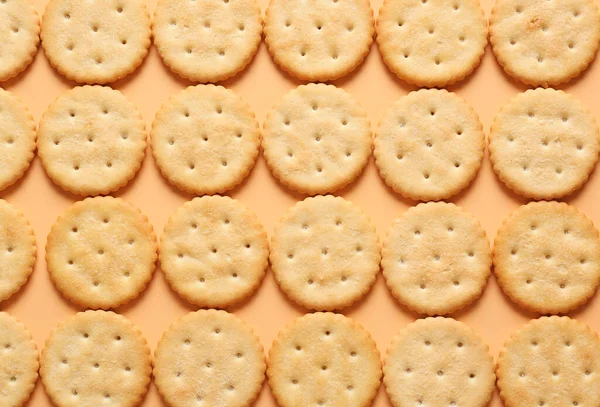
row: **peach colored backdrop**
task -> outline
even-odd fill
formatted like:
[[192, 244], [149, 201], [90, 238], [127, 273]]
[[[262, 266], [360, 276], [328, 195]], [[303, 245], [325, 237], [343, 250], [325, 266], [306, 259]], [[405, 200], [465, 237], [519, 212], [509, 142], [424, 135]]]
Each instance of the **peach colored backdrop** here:
[[[38, 261], [34, 272], [24, 289], [0, 307], [22, 320], [31, 331], [40, 348], [56, 323], [79, 310], [62, 298], [52, 285], [45, 269], [44, 250], [47, 234], [58, 215], [78, 197], [62, 192], [45, 175], [37, 157], [27, 175], [14, 186], [0, 193], [0, 197], [20, 207], [34, 226], [38, 245]], [[489, 345], [494, 357], [510, 333], [532, 317], [508, 302], [492, 276], [481, 300], [454, 316], [475, 328]], [[333, 83], [352, 93], [367, 110], [374, 126], [388, 105], [414, 88], [396, 79], [385, 67], [374, 44], [364, 64], [354, 74]], [[171, 292], [161, 272], [157, 270], [147, 290], [131, 304], [117, 309], [141, 328], [152, 349], [171, 322], [194, 308]], [[286, 92], [301, 83], [279, 71], [262, 43], [256, 58], [244, 72], [223, 84], [239, 93], [252, 106], [261, 124], [272, 105]], [[479, 114], [487, 133], [494, 115], [503, 103], [526, 88], [509, 79], [497, 64], [489, 46], [481, 65], [470, 78], [449, 88], [468, 100]], [[159, 106], [171, 95], [191, 84], [180, 79], [163, 66], [155, 49], [151, 49], [146, 61], [134, 74], [112, 85], [126, 94], [140, 109], [149, 128]], [[172, 212], [191, 197], [174, 189], [162, 179], [149, 153], [138, 176], [126, 187], [116, 193], [140, 208], [150, 219], [158, 235]], [[482, 222], [491, 240], [507, 214], [525, 201], [509, 191], [496, 179], [486, 156], [481, 172], [471, 187], [451, 200], [472, 212]], [[257, 293], [246, 303], [231, 310], [251, 324], [267, 350], [280, 329], [305, 311], [291, 304], [279, 290], [270, 271]], [[371, 333], [383, 353], [398, 330], [417, 317], [392, 299], [381, 276], [363, 301], [343, 312], [356, 319]], [[229, 195], [242, 201], [257, 213], [270, 235], [276, 221], [292, 205], [303, 197], [281, 187], [271, 175], [261, 156], [249, 178]], [[363, 175], [339, 194], [363, 207], [370, 216], [382, 238], [393, 220], [414, 203], [398, 197], [381, 181], [372, 160]], [[38, 121], [48, 105], [59, 95], [75, 85], [58, 75], [50, 66], [40, 50], [32, 66], [15, 79], [0, 85], [22, 97]], [[584, 101], [600, 123], [600, 97], [595, 97], [600, 79], [600, 63], [595, 62], [586, 73], [563, 88]], [[600, 178], [597, 169], [583, 189], [565, 200], [579, 207], [600, 227]], [[584, 320], [596, 330], [600, 330], [600, 295], [596, 295], [587, 306], [568, 315]], [[39, 381], [28, 407], [45, 407], [51, 405]], [[142, 406], [151, 407], [164, 406], [153, 384]], [[275, 403], [266, 383], [255, 406], [274, 407]], [[377, 407], [390, 406], [382, 385], [373, 405]], [[41, 16], [48, 0], [33, 0]], [[488, 17], [494, 0], [482, 0], [482, 5]], [[490, 406], [499, 407], [502, 403], [496, 393]], [[146, 0], [150, 13], [154, 12], [156, 0]], [[376, 14], [383, 0], [371, 0]], [[263, 13], [269, 0], [259, 0]]]

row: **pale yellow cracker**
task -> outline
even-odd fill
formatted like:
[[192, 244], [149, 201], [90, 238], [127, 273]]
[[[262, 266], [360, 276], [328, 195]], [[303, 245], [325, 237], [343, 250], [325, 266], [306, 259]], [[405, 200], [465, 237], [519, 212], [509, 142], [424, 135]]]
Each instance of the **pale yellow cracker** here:
[[258, 49], [261, 40], [262, 26], [261, 10], [255, 0], [160, 0], [157, 5], [153, 22], [154, 42], [160, 55], [167, 66], [182, 77], [198, 82], [215, 82], [227, 79], [245, 68], [250, 62]]
[[143, 0], [50, 0], [43, 15], [41, 27], [41, 36], [43, 49], [52, 66], [69, 79], [77, 82], [102, 84], [112, 82], [124, 77], [135, 70], [142, 62], [147, 54], [151, 41], [151, 22]]
[[188, 301], [201, 307], [227, 307], [248, 298], [258, 287], [263, 279], [268, 262], [268, 242], [265, 230], [257, 216], [241, 203], [228, 197], [214, 196], [205, 196], [186, 203], [169, 218], [162, 235], [159, 253], [161, 267], [167, 280], [173, 289]]
[[538, 313], [564, 313], [583, 304], [595, 293], [600, 281], [600, 241], [599, 232], [588, 218], [574, 207], [564, 203], [552, 202], [532, 202], [516, 210], [504, 221], [497, 234], [494, 244], [494, 271], [503, 290], [512, 300], [521, 306]]
[[600, 406], [600, 340], [597, 334], [582, 322], [566, 317], [551, 316], [533, 320], [515, 332], [505, 343], [499, 354], [497, 373], [499, 391], [506, 407], [514, 407], [539, 406], [543, 407], [566, 406]]
[[15, 183], [19, 179], [23, 176], [25, 172], [29, 167], [33, 159], [36, 146], [36, 124], [32, 115], [22, 101], [17, 97], [11, 93], [0, 88], [0, 191]]
[[4, 200], [0, 199], [0, 302], [9, 298], [25, 284], [32, 272], [36, 261], [36, 243], [33, 229], [21, 211]]
[[384, 382], [386, 390], [394, 407], [414, 406], [445, 407], [484, 407], [488, 405], [495, 388], [495, 364], [487, 346], [483, 341], [468, 325], [450, 318], [424, 318], [410, 324], [399, 332], [388, 349], [384, 367]]
[[266, 367], [263, 347], [251, 328], [239, 318], [224, 311], [208, 310], [201, 310], [186, 315], [175, 322], [163, 335], [155, 351], [154, 371], [155, 383], [164, 401], [171, 407], [178, 407], [202, 405], [214, 407], [249, 407], [259, 394], [264, 380]]
[[577, 99], [561, 91], [540, 88], [519, 94], [506, 104], [496, 116], [492, 125], [489, 140], [490, 159], [496, 173], [506, 186], [515, 192], [526, 197], [536, 199], [550, 199], [559, 198], [569, 194], [580, 188], [587, 180], [597, 162], [600, 149], [600, 139], [594, 118], [585, 106]]
[[38, 147], [38, 154], [46, 172], [53, 181], [67, 191], [81, 195], [92, 195], [107, 194], [118, 189], [128, 183], [135, 175], [139, 169], [145, 154], [147, 134], [145, 130], [145, 124], [137, 107], [120, 92], [107, 87], [95, 86], [83, 86], [69, 90], [52, 103], [41, 119], [39, 126]]
[[579, 75], [593, 60], [600, 44], [600, 14], [594, 0], [564, 0], [560, 1], [520, 0], [497, 0], [490, 17], [490, 41], [496, 58], [507, 74], [529, 85], [547, 87], [565, 82]]
[[49, 274], [54, 284], [65, 297], [79, 305], [90, 308], [113, 308], [128, 302], [139, 295], [149, 282], [154, 271], [157, 254], [156, 237], [148, 220], [137, 208], [120, 198], [104, 197], [96, 197], [77, 202], [67, 209], [58, 219], [52, 227], [47, 239], [46, 250], [46, 260]]
[[485, 231], [478, 220], [465, 210], [453, 204], [440, 202], [423, 204], [411, 208], [393, 223], [388, 232], [383, 246], [381, 263], [386, 283], [395, 297], [409, 308], [421, 314], [440, 315], [451, 313], [470, 304], [480, 296], [489, 278], [492, 259], [490, 246]]
[[310, 0], [306, 1], [288, 0], [271, 0], [266, 12], [264, 32], [266, 45], [273, 59], [283, 70], [299, 79], [314, 82], [334, 80], [348, 74], [357, 68], [367, 55], [373, 41], [374, 29], [373, 13], [368, 0]]
[[275, 227], [271, 242], [270, 262], [276, 279], [281, 289], [295, 302], [309, 309], [322, 310], [337, 310], [348, 306], [357, 301], [367, 293], [374, 282], [379, 271], [380, 255], [380, 242], [374, 226], [368, 217], [359, 207], [340, 197], [326, 196], [316, 196], [297, 203], [288, 211]]
[[171, 97], [159, 110], [154, 121], [151, 134], [152, 150], [157, 166], [170, 183], [187, 192], [199, 195], [221, 193], [238, 185], [249, 173], [256, 161], [260, 144], [260, 136], [259, 127], [253, 112], [247, 103], [232, 91], [220, 86], [208, 85], [200, 85], [186, 89]]
[[269, 352], [267, 375], [270, 388], [280, 407], [316, 406], [341, 407], [369, 407], [380, 385], [381, 371], [381, 359], [375, 343], [367, 331], [355, 321], [340, 314], [326, 313], [305, 314], [280, 331]]
[[26, 68], [33, 60], [38, 48], [39, 42], [39, 17], [34, 7], [29, 0], [0, 0], [0, 38], [2, 38], [2, 45], [0, 48], [0, 82], [5, 81], [15, 76]]
[[29, 398], [37, 382], [39, 364], [37, 348], [30, 333], [23, 324], [5, 312], [0, 312], [0, 405], [10, 407], [22, 407]]
[[385, 0], [379, 12], [377, 23], [377, 42], [384, 62], [397, 76], [406, 81], [424, 87], [443, 87], [454, 83], [465, 78], [478, 66], [484, 54], [488, 34], [486, 18], [478, 0]]
[[287, 94], [273, 107], [264, 124], [262, 147], [265, 159], [273, 174], [285, 185], [300, 192], [310, 194], [321, 194], [335, 191], [349, 184], [360, 174], [367, 163], [372, 150], [372, 136], [369, 119], [366, 112], [352, 96], [343, 90], [332, 85], [318, 84], [301, 85]]
[[384, 181], [396, 192], [410, 199], [427, 201], [447, 199], [467, 187], [475, 177], [481, 165], [485, 146], [485, 135], [478, 115], [467, 102], [455, 94], [444, 90], [431, 89], [413, 92], [395, 102], [383, 115], [376, 133], [374, 143], [375, 162]]
[[41, 366], [40, 373], [46, 392], [57, 407], [94, 407], [108, 405], [123, 407], [131, 407], [138, 406], [144, 398], [150, 381], [151, 369], [151, 359], [150, 350], [140, 330], [125, 317], [112, 312], [100, 311], [88, 311], [78, 313], [62, 322], [51, 332], [41, 353]]

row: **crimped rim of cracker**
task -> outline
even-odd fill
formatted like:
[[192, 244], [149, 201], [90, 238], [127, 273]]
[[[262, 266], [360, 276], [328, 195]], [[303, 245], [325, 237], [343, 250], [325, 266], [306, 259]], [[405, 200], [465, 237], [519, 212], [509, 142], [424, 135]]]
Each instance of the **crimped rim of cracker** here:
[[[560, 95], [569, 98], [571, 102], [576, 103], [582, 111], [586, 114], [595, 122], [596, 121], [589, 108], [578, 99], [570, 94], [563, 91], [549, 88], [541, 88], [537, 87], [518, 94], [503, 104], [493, 120], [488, 139], [488, 144], [489, 158], [494, 172], [497, 176], [508, 189], [517, 194], [526, 198], [537, 200], [548, 200], [561, 198], [570, 195], [581, 188], [586, 184], [594, 169], [600, 157], [599, 153], [591, 166], [591, 169], [586, 176], [582, 176], [579, 182], [575, 184], [567, 192], [556, 192], [551, 194], [539, 193], [532, 191], [527, 188], [519, 187], [517, 182], [514, 182], [503, 174], [503, 173], [498, 167], [498, 163], [496, 155], [496, 149], [493, 141], [498, 132], [499, 121], [505, 110], [519, 101], [517, 100], [529, 94], [540, 92], [555, 92]], [[596, 122], [596, 138], [600, 141], [600, 133]]]
[[[144, 292], [153, 277], [158, 257], [158, 247], [156, 234], [153, 227], [148, 218], [139, 208], [119, 197], [105, 196], [100, 197], [91, 197], [76, 202], [67, 208], [56, 220], [53, 224], [48, 234], [45, 249], [45, 260], [48, 274], [55, 288], [64, 298], [77, 305], [84, 308], [92, 308], [97, 311], [112, 312], [106, 310], [119, 307], [128, 303], [137, 298], [140, 294]], [[112, 304], [108, 305], [98, 303], [89, 298], [84, 302], [77, 299], [60, 289], [55, 276], [49, 266], [49, 252], [48, 248], [51, 244], [56, 245], [54, 229], [63, 222], [65, 218], [69, 216], [72, 211], [87, 204], [90, 200], [102, 200], [114, 202], [121, 206], [125, 206], [133, 211], [141, 217], [148, 230], [148, 236], [153, 243], [154, 249], [154, 254], [151, 260], [153, 266], [146, 279], [140, 286], [139, 290], [133, 295], [121, 299]]]

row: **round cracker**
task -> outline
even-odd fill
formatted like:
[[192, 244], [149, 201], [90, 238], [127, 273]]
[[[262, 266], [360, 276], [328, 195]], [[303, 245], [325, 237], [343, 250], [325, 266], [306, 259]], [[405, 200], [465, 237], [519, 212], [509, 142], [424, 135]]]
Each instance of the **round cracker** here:
[[42, 46], [51, 65], [67, 78], [80, 83], [99, 84], [113, 82], [131, 73], [140, 65], [147, 54], [151, 41], [151, 21], [143, 0], [95, 0], [84, 2], [77, 0], [51, 0], [46, 7], [42, 20], [41, 29]]
[[388, 349], [384, 367], [384, 384], [393, 406], [398, 407], [413, 405], [425, 405], [433, 407], [461, 406], [484, 407], [488, 405], [495, 388], [495, 364], [488, 347], [483, 341], [468, 325], [450, 318], [437, 317], [418, 320], [410, 324], [399, 332]]
[[444, 90], [431, 89], [412, 92], [396, 101], [384, 114], [375, 135], [374, 146], [375, 163], [384, 181], [396, 192], [409, 199], [426, 201], [447, 199], [467, 187], [475, 177], [481, 165], [485, 148], [485, 135], [478, 115], [467, 102], [455, 94]]
[[145, 153], [147, 134], [145, 130], [145, 124], [137, 107], [120, 92], [107, 87], [97, 86], [86, 86], [73, 88], [60, 96], [48, 107], [39, 124], [38, 153], [46, 173], [57, 185], [70, 192], [84, 196], [106, 194], [115, 191], [128, 183], [135, 175], [141, 166]]
[[260, 144], [260, 135], [258, 123], [250, 106], [232, 91], [220, 86], [208, 85], [191, 86], [171, 97], [159, 110], [154, 121], [151, 134], [152, 151], [157, 165], [163, 176], [176, 187], [190, 193], [199, 195], [222, 193], [241, 183], [253, 167], [257, 158]]
[[8, 91], [0, 89], [0, 191], [15, 183], [19, 179], [23, 176], [25, 172], [29, 167], [33, 159], [36, 146], [36, 124], [33, 117], [25, 105], [19, 98]]
[[597, 163], [600, 150], [600, 136], [594, 117], [580, 101], [561, 91], [550, 89], [535, 89], [519, 94], [507, 103], [496, 116], [492, 125], [489, 140], [490, 157], [494, 170], [500, 179], [509, 189], [528, 198], [538, 199], [553, 199], [562, 197], [571, 193], [582, 187]]
[[30, 333], [22, 323], [10, 315], [4, 312], [0, 312], [0, 389], [0, 404], [4, 406], [19, 407], [23, 406], [33, 392], [38, 376], [38, 351]]
[[170, 286], [180, 295], [188, 301], [201, 307], [212, 307], [223, 308], [245, 300], [258, 288], [264, 276], [268, 263], [268, 242], [266, 232], [257, 216], [241, 203], [228, 197], [214, 196], [205, 196], [186, 203], [169, 218], [162, 235], [159, 253], [161, 267]]
[[47, 239], [46, 250], [46, 261], [49, 274], [57, 289], [69, 300], [83, 307], [108, 309], [123, 305], [138, 296], [148, 284], [154, 271], [157, 254], [156, 238], [151, 225], [146, 217], [137, 208], [120, 198], [106, 197], [96, 197], [77, 202], [67, 209], [57, 220], [52, 227]]
[[332, 192], [342, 188], [352, 182], [362, 171], [366, 165], [372, 150], [372, 136], [369, 119], [365, 110], [349, 93], [332, 85], [318, 84], [300, 85], [286, 95], [269, 113], [263, 127], [263, 153], [268, 166], [281, 183], [295, 190], [312, 195]]
[[340, 314], [326, 313], [313, 313], [296, 319], [279, 333], [269, 352], [267, 375], [270, 388], [278, 403], [282, 407], [308, 406], [357, 407], [370, 406], [380, 384], [381, 372], [380, 356], [375, 343], [367, 331], [355, 321]]
[[537, 406], [592, 406], [600, 404], [600, 340], [597, 334], [582, 322], [566, 317], [551, 316], [531, 321], [514, 333], [506, 342], [500, 352], [497, 372], [500, 394], [506, 407]]
[[248, 65], [257, 51], [261, 40], [262, 26], [261, 10], [255, 0], [210, 0], [200, 1], [178, 0], [162, 0], [158, 2], [153, 21], [154, 42], [160, 55], [167, 66], [178, 75], [195, 82], [215, 82], [224, 80], [238, 73]]
[[5, 81], [15, 76], [25, 69], [33, 60], [38, 48], [40, 27], [39, 26], [39, 17], [34, 7], [29, 0], [0, 0], [0, 36], [3, 42], [0, 51], [0, 82]]
[[150, 350], [145, 339], [139, 329], [123, 316], [111, 312], [101, 311], [87, 311], [78, 313], [63, 321], [51, 332], [41, 353], [41, 366], [40, 373], [46, 392], [56, 406], [66, 406], [91, 407], [110, 404], [126, 407], [138, 406], [144, 398], [150, 382], [151, 368], [151, 359]]
[[238, 317], [225, 311], [201, 310], [187, 314], [172, 324], [162, 337], [155, 351], [154, 374], [156, 386], [162, 397], [169, 406], [175, 407], [202, 404], [214, 407], [248, 407], [256, 399], [262, 387], [266, 368], [264, 352], [259, 339], [248, 325]]
[[488, 280], [492, 259], [490, 246], [485, 231], [478, 220], [465, 210], [453, 204], [440, 202], [423, 204], [412, 207], [393, 223], [388, 232], [383, 246], [381, 263], [386, 283], [395, 297], [411, 309], [421, 314], [440, 315], [452, 313], [470, 304], [480, 296]]
[[454, 83], [467, 77], [479, 64], [484, 54], [488, 34], [486, 18], [478, 0], [385, 0], [379, 12], [377, 23], [377, 42], [384, 62], [397, 76], [406, 81], [422, 87], [443, 87]]
[[0, 302], [9, 298], [21, 288], [27, 281], [33, 270], [36, 260], [36, 244], [34, 231], [30, 224], [21, 211], [12, 205], [5, 201], [0, 199]]
[[380, 255], [380, 242], [374, 226], [367, 215], [359, 207], [340, 197], [328, 196], [318, 196], [296, 203], [277, 224], [272, 237], [270, 259], [273, 272], [280, 287], [288, 297], [300, 305], [310, 309], [331, 311], [344, 308], [359, 300], [369, 291], [376, 278], [379, 269]]
[[495, 57], [508, 75], [527, 84], [546, 87], [566, 82], [575, 77], [585, 70], [594, 58], [600, 43], [600, 14], [594, 0], [543, 1], [533, 0], [497, 0], [490, 17], [490, 40]]
[[497, 234], [494, 244], [494, 271], [503, 290], [512, 300], [522, 307], [540, 313], [564, 313], [585, 303], [596, 291], [600, 283], [600, 237], [598, 231], [587, 217], [575, 208], [564, 203], [552, 202], [532, 202], [517, 209], [504, 221]]
[[309, 4], [292, 0], [271, 0], [266, 12], [264, 32], [266, 45], [273, 59], [278, 66], [289, 74], [299, 79], [314, 82], [334, 80], [346, 75], [356, 69], [367, 55], [373, 41], [374, 29], [373, 13], [368, 0], [313, 0]]

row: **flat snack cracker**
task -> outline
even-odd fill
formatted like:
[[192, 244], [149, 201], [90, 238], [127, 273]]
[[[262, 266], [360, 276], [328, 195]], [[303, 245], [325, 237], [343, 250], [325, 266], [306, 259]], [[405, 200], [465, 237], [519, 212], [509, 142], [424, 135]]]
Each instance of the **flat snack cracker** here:
[[312, 406], [347, 407], [369, 407], [380, 385], [381, 373], [381, 360], [375, 342], [363, 327], [351, 319], [340, 314], [328, 313], [305, 314], [280, 331], [269, 352], [267, 375], [270, 388], [280, 407]]
[[188, 193], [200, 195], [221, 193], [231, 189], [243, 181], [254, 165], [257, 158], [260, 144], [259, 126], [254, 114], [248, 104], [232, 91], [220, 86], [208, 85], [198, 85], [181, 91], [169, 99], [159, 110], [154, 121], [151, 134], [152, 150], [157, 165], [162, 174], [172, 184]]
[[600, 138], [594, 117], [580, 101], [563, 92], [550, 89], [535, 89], [519, 94], [506, 104], [496, 116], [493, 122], [489, 139], [490, 160], [497, 175], [508, 188], [525, 197], [539, 200], [560, 198], [573, 192], [582, 187], [597, 163], [600, 149]]
[[15, 76], [25, 69], [33, 60], [38, 48], [40, 27], [39, 24], [39, 18], [34, 6], [27, 0], [0, 0], [0, 38], [2, 38], [2, 46], [0, 49], [0, 82], [5, 81]]
[[497, 0], [490, 17], [490, 41], [496, 58], [507, 74], [529, 85], [546, 87], [566, 82], [575, 77], [585, 70], [594, 58], [600, 43], [600, 14], [594, 0], [574, 0], [552, 1], [528, 0]]
[[21, 322], [5, 312], [0, 312], [0, 406], [21, 407], [26, 403], [34, 389], [38, 376], [38, 369], [39, 365], [37, 348], [31, 334]]
[[268, 265], [268, 256], [269, 252], [267, 234], [258, 217], [241, 203], [228, 197], [214, 196], [205, 196], [186, 203], [170, 217], [162, 233], [159, 254], [161, 267], [170, 286], [180, 295], [188, 301], [200, 307], [211, 307], [224, 308], [240, 302], [252, 295], [261, 283]]
[[359, 207], [340, 197], [326, 196], [316, 196], [295, 204], [277, 224], [272, 237], [270, 259], [273, 272], [280, 287], [291, 300], [307, 308], [318, 310], [338, 310], [346, 307], [359, 300], [368, 292], [375, 280], [379, 270], [380, 256], [380, 242], [374, 226], [368, 217]]
[[143, 0], [92, 0], [88, 1], [74, 0], [50, 0], [42, 17], [41, 32], [42, 46], [51, 65], [67, 78], [77, 82], [90, 84], [94, 83], [101, 84], [113, 82], [124, 77], [132, 72], [140, 65], [147, 54], [151, 41], [151, 21]]
[[399, 99], [384, 113], [375, 136], [374, 145], [375, 162], [380, 174], [386, 183], [396, 192], [409, 199], [426, 201], [447, 199], [467, 187], [475, 177], [481, 165], [485, 148], [485, 135], [478, 115], [467, 102], [455, 94], [444, 90], [431, 89], [413, 92]]
[[367, 55], [373, 41], [374, 29], [373, 13], [368, 0], [310, 0], [301, 2], [296, 0], [272, 0], [266, 11], [264, 32], [266, 45], [273, 59], [282, 70], [299, 79], [312, 82], [330, 81], [345, 76], [357, 68]]
[[467, 77], [479, 64], [484, 54], [488, 34], [487, 21], [478, 0], [385, 0], [379, 12], [377, 23], [377, 42], [384, 62], [399, 78], [422, 87], [443, 87], [454, 83]]
[[468, 325], [450, 318], [437, 317], [417, 320], [401, 330], [393, 340], [388, 350], [383, 370], [385, 388], [394, 407], [414, 406], [445, 407], [451, 406], [486, 407], [490, 401], [495, 388], [495, 364], [488, 347], [483, 341]]
[[52, 331], [41, 354], [41, 366], [40, 373], [46, 392], [54, 404], [61, 407], [95, 407], [103, 405], [112, 405], [122, 407], [135, 407], [141, 403], [147, 391], [152, 370], [150, 350], [140, 330], [125, 317], [112, 312], [100, 311], [88, 311], [78, 313], [62, 322]]
[[0, 302], [9, 298], [21, 288], [27, 281], [33, 270], [36, 259], [36, 244], [34, 231], [30, 224], [21, 211], [4, 200], [0, 199]]
[[500, 395], [506, 407], [540, 406], [544, 407], [563, 406], [596, 406], [600, 404], [600, 340], [597, 334], [582, 322], [566, 317], [551, 316], [533, 320], [512, 334], [499, 353], [497, 373]]
[[162, 337], [155, 351], [154, 374], [156, 386], [163, 399], [169, 406], [176, 407], [203, 405], [214, 407], [248, 407], [257, 398], [265, 378], [265, 358], [263, 348], [258, 338], [250, 327], [235, 315], [224, 311], [208, 310], [201, 310], [187, 314], [172, 324]]
[[503, 291], [515, 302], [522, 307], [538, 313], [565, 313], [585, 303], [595, 292], [600, 283], [600, 241], [599, 232], [588, 218], [574, 207], [564, 203], [552, 202], [532, 202], [517, 209], [506, 218], [498, 231], [494, 244], [494, 272]]
[[196, 82], [215, 82], [224, 80], [243, 70], [250, 62], [257, 51], [261, 40], [262, 26], [261, 10], [255, 0], [207, 0], [201, 1], [179, 0], [160, 0], [155, 11], [153, 26], [154, 42], [163, 61], [171, 70], [183, 77]]
[[46, 260], [49, 274], [56, 287], [66, 298], [83, 307], [108, 309], [120, 306], [134, 299], [146, 286], [150, 280], [154, 271], [157, 254], [156, 238], [151, 225], [146, 217], [137, 208], [120, 198], [106, 197], [96, 197], [77, 202], [67, 209], [58, 219], [52, 227], [47, 239], [46, 252]]
[[350, 94], [332, 85], [318, 84], [301, 85], [287, 94], [273, 107], [264, 124], [262, 148], [265, 159], [273, 174], [285, 185], [300, 192], [312, 195], [333, 192], [351, 183], [362, 171], [367, 163], [372, 150], [372, 136], [369, 119], [366, 112]]
[[72, 193], [86, 196], [91, 195], [107, 194], [124, 186], [133, 178], [141, 166], [145, 153], [147, 135], [142, 117], [136, 106], [117, 90], [100, 86], [75, 87], [56, 99], [49, 107], [40, 120], [38, 142], [38, 154], [47, 174], [57, 185]]
[[[36, 146], [36, 124], [34, 118], [21, 100], [10, 92], [0, 89], [0, 192], [14, 183], [23, 176], [25, 172], [29, 167], [33, 159]], [[0, 9], [2, 4], [0, 0]]]
[[382, 269], [387, 284], [394, 296], [409, 308], [421, 314], [440, 315], [452, 313], [470, 304], [480, 296], [488, 280], [492, 259], [490, 246], [485, 231], [478, 220], [465, 210], [453, 204], [442, 202], [422, 204], [412, 207], [393, 223], [388, 232], [382, 251]]

